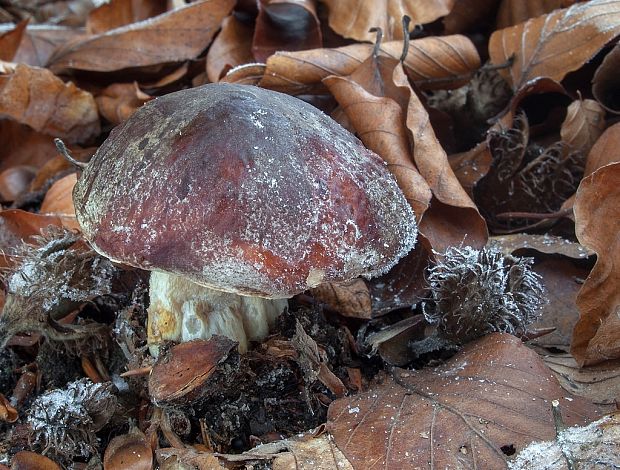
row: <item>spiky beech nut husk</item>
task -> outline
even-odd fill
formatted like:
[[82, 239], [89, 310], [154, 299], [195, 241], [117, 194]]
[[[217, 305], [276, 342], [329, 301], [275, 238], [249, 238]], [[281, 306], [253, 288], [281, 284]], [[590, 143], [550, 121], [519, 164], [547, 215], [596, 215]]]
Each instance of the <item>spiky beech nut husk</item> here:
[[271, 298], [288, 298], [324, 281], [341, 281], [362, 275], [370, 277], [386, 272], [414, 246], [417, 231], [414, 214], [383, 161], [337, 123], [314, 107], [291, 96], [251, 86], [224, 84], [210, 84], [174, 93], [150, 101], [111, 133], [87, 166], [74, 189], [76, 215], [86, 238], [106, 257], [142, 268], [180, 275], [202, 285], [227, 292]]
[[32, 442], [46, 454], [54, 455], [64, 460], [71, 461], [77, 456], [87, 457], [97, 452], [98, 446], [98, 440], [96, 433], [106, 425], [116, 410], [117, 398], [112, 392], [113, 386], [111, 382], [103, 383], [94, 383], [87, 379], [81, 379], [70, 383], [63, 389], [58, 389], [47, 392], [37, 398], [33, 403], [28, 412], [27, 421], [32, 430]]
[[544, 303], [544, 291], [540, 276], [531, 269], [533, 259], [506, 256], [495, 248], [489, 246], [479, 250], [467, 246], [449, 248], [429, 271], [428, 276], [432, 299], [422, 305], [426, 319], [430, 322], [438, 325], [438, 335], [457, 344], [463, 344], [491, 332], [521, 333], [525, 332], [526, 327], [539, 317], [541, 308]]

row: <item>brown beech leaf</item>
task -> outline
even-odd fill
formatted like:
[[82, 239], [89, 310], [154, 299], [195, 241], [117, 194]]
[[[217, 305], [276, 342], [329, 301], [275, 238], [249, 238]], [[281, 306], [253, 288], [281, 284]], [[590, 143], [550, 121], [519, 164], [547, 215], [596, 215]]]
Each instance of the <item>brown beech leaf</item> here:
[[551, 12], [557, 9], [566, 8], [577, 2], [575, 0], [502, 0], [497, 14], [496, 25], [496, 29], [500, 29], [508, 27]]
[[235, 0], [205, 0], [188, 5], [149, 19], [70, 43], [56, 52], [50, 60], [49, 66], [54, 72], [68, 69], [107, 72], [129, 68], [181, 61], [197, 57], [210, 43], [224, 17], [231, 13]]
[[469, 344], [459, 353], [441, 366], [417, 371], [396, 370], [394, 379], [365, 393], [332, 402], [328, 412], [328, 428], [339, 448], [356, 469], [383, 468], [477, 468], [483, 462], [485, 468], [505, 468], [507, 459], [503, 449], [519, 451], [532, 441], [553, 439], [556, 433], [551, 405], [552, 400], [559, 400], [561, 412], [566, 425], [585, 424], [599, 416], [602, 409], [562, 389], [553, 375], [538, 356], [515, 337], [505, 334], [494, 333]]
[[567, 144], [570, 151], [577, 151], [586, 156], [594, 144], [602, 134], [605, 127], [605, 111], [597, 101], [588, 99], [584, 100], [580, 99], [575, 101], [568, 106], [566, 118], [562, 124], [560, 131], [562, 141]]
[[555, 11], [546, 15], [535, 18], [511, 27], [495, 31], [491, 36], [489, 44], [489, 52], [492, 63], [496, 65], [503, 64], [515, 57], [509, 69], [499, 71], [516, 90], [533, 78], [543, 76], [559, 81], [568, 73], [578, 69], [591, 58], [606, 44], [620, 34], [620, 1], [592, 0], [585, 3], [578, 3], [569, 8]]
[[240, 65], [254, 62], [254, 58], [251, 50], [254, 31], [253, 27], [239, 20], [234, 14], [224, 19], [222, 24], [220, 33], [215, 38], [207, 54], [206, 69], [208, 78], [212, 82], [217, 82], [231, 69]]
[[572, 356], [568, 353], [551, 353], [546, 349], [541, 352], [545, 363], [552, 371], [564, 389], [569, 390], [574, 394], [585, 398], [596, 404], [613, 405], [620, 395], [620, 375], [618, 371], [620, 361], [610, 361], [585, 368], [580, 368]]
[[144, 20], [163, 13], [166, 11], [167, 4], [166, 0], [113, 0], [108, 3], [104, 3], [89, 12], [88, 18], [86, 24], [87, 31], [91, 34], [99, 34], [120, 27]]
[[36, 131], [24, 124], [5, 119], [0, 126], [0, 147], [2, 150], [2, 158], [0, 158], [0, 172], [16, 165], [28, 165], [36, 168], [40, 167], [53, 158], [58, 155], [58, 151], [51, 136], [46, 135]]
[[490, 168], [493, 159], [489, 147], [488, 142], [485, 140], [469, 151], [447, 156], [452, 169], [463, 188], [469, 196], [473, 198], [473, 189], [479, 180], [487, 174]]
[[403, 39], [403, 32], [401, 26], [401, 20], [404, 15], [409, 16], [414, 24], [423, 24], [430, 23], [448, 14], [455, 3], [455, 0], [429, 0], [421, 2], [416, 0], [375, 0], [371, 2], [364, 0], [321, 0], [327, 5], [329, 25], [333, 30], [342, 36], [360, 41], [374, 41], [374, 33], [369, 33], [370, 29], [374, 27], [382, 28], [387, 39]]
[[356, 278], [349, 281], [334, 283], [330, 282], [324, 283], [315, 288], [311, 289], [311, 293], [314, 298], [321, 303], [325, 304], [330, 309], [335, 311], [344, 316], [363, 319], [371, 319], [372, 309], [370, 292], [364, 280], [360, 278]]
[[0, 33], [0, 60], [9, 61], [13, 60], [16, 53], [22, 40], [23, 35], [28, 23], [28, 19], [27, 19], [20, 22], [12, 29], [8, 31]]
[[256, 20], [252, 46], [252, 51], [255, 59], [260, 62], [264, 62], [267, 58], [277, 51], [294, 51], [320, 48], [322, 44], [322, 35], [316, 9], [316, 0], [258, 0], [259, 12]]
[[9, 251], [23, 241], [29, 241], [34, 236], [40, 235], [42, 230], [50, 226], [62, 227], [63, 225], [60, 217], [29, 212], [19, 209], [5, 209], [0, 212], [0, 252], [4, 252]]
[[617, 44], [605, 57], [597, 69], [592, 80], [592, 93], [595, 98], [606, 110], [615, 114], [620, 114], [620, 80], [617, 72], [620, 68], [620, 45]]
[[[276, 53], [268, 59], [264, 77], [259, 86], [291, 94], [318, 93], [325, 93], [325, 88], [320, 81], [330, 75], [342, 76], [349, 75], [371, 55], [373, 48], [368, 44], [355, 44], [338, 48]], [[480, 65], [480, 58], [471, 40], [461, 35], [439, 37], [429, 37], [411, 41], [404, 64], [407, 75], [420, 89], [447, 88], [456, 88], [468, 81], [472, 74]], [[392, 41], [381, 44], [381, 53], [396, 59], [400, 57], [403, 45], [401, 41]]]
[[614, 162], [620, 162], [620, 123], [617, 123], [606, 129], [591, 149], [587, 157], [584, 172], [584, 177], [589, 175], [599, 168]]
[[[405, 124], [407, 112], [400, 103], [403, 99], [394, 84], [389, 83], [391, 72], [398, 63], [395, 59], [379, 54], [372, 55], [349, 76], [328, 76], [323, 81], [344, 111], [349, 121], [364, 144], [384, 159], [414, 211], [419, 222], [428, 207], [432, 196], [430, 188], [418, 171], [414, 163], [410, 136]], [[386, 96], [389, 92], [393, 96]]]
[[102, 90], [95, 98], [100, 114], [112, 124], [117, 125], [129, 118], [136, 110], [146, 102], [153, 98], [141, 90], [136, 82], [132, 83], [118, 83], [110, 85]]
[[597, 252], [597, 262], [580, 290], [577, 301], [580, 312], [580, 318], [574, 330], [571, 351], [578, 363], [582, 366], [594, 364], [607, 360], [620, 358], [620, 236], [620, 161], [602, 167], [583, 179], [576, 194], [574, 206], [575, 222], [575, 231], [580, 243]]
[[530, 329], [554, 327], [555, 331], [549, 334], [532, 340], [531, 344], [552, 347], [557, 350], [569, 351], [573, 329], [579, 318], [579, 312], [575, 302], [583, 281], [587, 276], [590, 270], [578, 266], [569, 260], [560, 258], [546, 258], [534, 265], [534, 271], [542, 277], [542, 282], [545, 287], [545, 298], [547, 302], [541, 309], [540, 319], [535, 323], [531, 325]]
[[503, 253], [507, 255], [514, 254], [518, 256], [523, 256], [525, 251], [532, 250], [546, 254], [558, 254], [575, 259], [585, 259], [595, 254], [579, 243], [572, 242], [561, 237], [547, 234], [542, 235], [523, 233], [489, 237], [489, 243], [491, 243]]
[[78, 142], [85, 141], [99, 134], [99, 119], [94, 99], [91, 94], [78, 88], [71, 82], [65, 83], [48, 70], [36, 67], [18, 64], [14, 72], [6, 75], [0, 75], [0, 115], [8, 116], [18, 122], [28, 125], [37, 131], [65, 139], [70, 142]]
[[58, 47], [66, 43], [71, 40], [84, 34], [84, 29], [55, 26], [36, 24], [38, 25], [29, 25], [24, 32], [18, 49], [13, 58], [14, 62], [43, 67], [47, 64], [48, 60]]

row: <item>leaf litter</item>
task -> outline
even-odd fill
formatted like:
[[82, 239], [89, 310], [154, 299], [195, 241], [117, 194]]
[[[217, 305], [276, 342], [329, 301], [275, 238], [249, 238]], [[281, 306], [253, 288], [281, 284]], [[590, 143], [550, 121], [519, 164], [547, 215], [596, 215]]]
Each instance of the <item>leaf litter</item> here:
[[[362, 1], [264, 0], [260, 2], [205, 0], [181, 6], [181, 2], [116, 1], [100, 5], [80, 0], [59, 2], [0, 2], [0, 43], [0, 195], [0, 265], [4, 271], [0, 321], [4, 346], [0, 353], [4, 421], [0, 426], [0, 463], [31, 468], [87, 465], [91, 468], [152, 467], [154, 457], [162, 468], [332, 468], [431, 467], [547, 468], [531, 459], [543, 450], [559, 469], [571, 462], [590, 469], [600, 454], [617, 466], [617, 406], [619, 343], [617, 238], [618, 174], [618, 82], [614, 74], [618, 53], [618, 1], [497, 2], [485, 0], [411, 2], [386, 0], [371, 10]], [[377, 278], [321, 286], [294, 297], [267, 339], [241, 356], [228, 347], [230, 340], [167, 345], [156, 362], [147, 349], [148, 273], [111, 262], [90, 250], [74, 217], [72, 189], [82, 170], [62, 160], [51, 139], [62, 138], [78, 161], [87, 161], [115, 126], [123, 123], [148, 101], [178, 90], [218, 81], [251, 84], [297, 96], [333, 116], [384, 159], [413, 208], [421, 233], [418, 245], [391, 270]], [[450, 340], [480, 304], [484, 325], [477, 334]], [[174, 405], [154, 398], [147, 375], [176, 396]], [[90, 392], [121, 405], [93, 409], [84, 405]], [[523, 314], [523, 323], [495, 323], [497, 311]], [[33, 425], [32, 410], [51, 421], [43, 427]], [[188, 381], [179, 392], [175, 369]], [[404, 14], [412, 18], [413, 28], [400, 27]], [[63, 429], [65, 419], [73, 419], [75, 433]], [[453, 282], [446, 283], [446, 268], [454, 268]], [[69, 413], [53, 413], [60, 401]], [[386, 40], [375, 40], [378, 27]], [[465, 290], [467, 301], [454, 301]]]

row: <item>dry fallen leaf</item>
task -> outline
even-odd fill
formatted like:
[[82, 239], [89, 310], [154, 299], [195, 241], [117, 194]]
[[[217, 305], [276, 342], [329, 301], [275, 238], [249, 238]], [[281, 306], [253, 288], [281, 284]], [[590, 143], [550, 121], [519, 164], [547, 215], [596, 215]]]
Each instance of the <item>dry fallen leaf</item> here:
[[584, 173], [584, 177], [589, 175], [599, 168], [611, 163], [620, 162], [620, 123], [617, 123], [607, 128], [591, 149], [586, 160]]
[[597, 69], [592, 79], [592, 93], [595, 98], [606, 110], [615, 114], [620, 114], [620, 104], [617, 91], [620, 84], [617, 71], [620, 67], [620, 45], [617, 44], [605, 57]]
[[80, 142], [88, 140], [97, 135], [100, 131], [99, 122], [95, 101], [91, 94], [78, 88], [71, 82], [65, 83], [48, 70], [36, 67], [18, 64], [14, 73], [0, 76], [0, 113], [32, 128], [37, 131], [72, 142]]
[[7, 61], [12, 61], [16, 53], [22, 40], [23, 35], [28, 23], [27, 19], [18, 23], [13, 29], [0, 33], [0, 60]]
[[369, 32], [371, 28], [376, 27], [381, 28], [389, 40], [396, 39], [403, 40], [403, 32], [400, 25], [403, 15], [409, 16], [414, 24], [423, 24], [430, 23], [448, 14], [455, 3], [455, 0], [427, 0], [422, 2], [414, 0], [375, 0], [371, 2], [363, 0], [321, 0], [326, 4], [329, 13], [328, 18], [330, 27], [340, 35], [360, 41], [374, 41], [374, 34]]
[[559, 400], [563, 418], [567, 425], [583, 425], [600, 416], [602, 409], [563, 390], [539, 357], [516, 338], [506, 334], [494, 333], [467, 345], [461, 352], [439, 367], [417, 371], [395, 370], [395, 379], [357, 396], [334, 401], [330, 406], [328, 414], [328, 428], [338, 447], [355, 468], [475, 468], [483, 462], [485, 468], [506, 468], [507, 453], [521, 450], [532, 441], [554, 439], [555, 433], [551, 404], [552, 400]]
[[256, 61], [263, 62], [276, 51], [292, 51], [313, 49], [322, 47], [322, 37], [319, 20], [317, 16], [316, 5], [317, 0], [258, 0], [259, 12], [255, 22], [255, 27], [252, 45], [252, 51]]
[[208, 78], [212, 82], [218, 82], [230, 69], [246, 63], [252, 63], [254, 60], [251, 49], [254, 30], [252, 26], [238, 19], [235, 15], [231, 15], [223, 20], [220, 32], [214, 40], [207, 54], [206, 69]]
[[34, 66], [44, 67], [57, 48], [78, 37], [82, 36], [85, 32], [80, 28], [71, 28], [67, 27], [42, 25], [31, 25], [27, 27], [17, 51], [13, 59], [16, 62]]
[[575, 101], [568, 106], [566, 117], [560, 130], [560, 134], [563, 142], [568, 145], [569, 151], [577, 151], [586, 156], [591, 148], [601, 135], [605, 128], [605, 111], [597, 101], [588, 99], [584, 100], [580, 99]]
[[89, 12], [88, 18], [86, 24], [87, 31], [91, 34], [99, 34], [120, 27], [144, 20], [162, 14], [166, 11], [167, 4], [167, 0], [143, 0], [121, 1], [117, 0], [101, 4], [96, 8]]
[[620, 194], [620, 163], [616, 162], [602, 167], [583, 179], [576, 194], [574, 207], [575, 219], [575, 231], [580, 243], [597, 252], [597, 262], [580, 290], [577, 301], [580, 312], [580, 318], [574, 330], [571, 351], [578, 363], [582, 366], [595, 364], [607, 360], [620, 358], [620, 280]]
[[563, 388], [574, 394], [585, 398], [596, 404], [614, 405], [620, 395], [620, 375], [618, 371], [620, 361], [610, 361], [585, 368], [580, 367], [570, 354], [544, 349], [540, 353], [545, 363], [553, 372]]
[[448, 15], [443, 18], [444, 30], [445, 34], [465, 33], [471, 31], [475, 31], [479, 29], [481, 24], [485, 25], [490, 22], [500, 0], [461, 0], [454, 3], [454, 6]]
[[509, 70], [500, 70], [501, 74], [509, 81], [515, 90], [521, 87], [530, 80], [539, 77], [548, 77], [558, 81], [562, 80], [568, 73], [578, 69], [591, 58], [606, 44], [620, 34], [620, 2], [604, 0], [593, 0], [583, 3], [578, 3], [569, 8], [556, 11], [501, 30], [495, 31], [491, 36], [489, 44], [489, 52], [492, 64], [501, 65], [514, 58]]
[[196, 58], [210, 43], [224, 17], [229, 15], [234, 5], [234, 0], [203, 0], [143, 21], [115, 29], [99, 35], [89, 36], [82, 40], [72, 42], [61, 48], [53, 55], [48, 65], [52, 71], [73, 70], [83, 70], [103, 72], [109, 72], [131, 67], [138, 67], [173, 62]]
[[131, 83], [117, 83], [110, 85], [102, 90], [95, 98], [100, 114], [112, 124], [117, 125], [129, 118], [137, 109], [152, 98], [152, 97], [141, 90], [136, 82]]
[[31, 182], [34, 178], [36, 171], [33, 167], [25, 165], [17, 165], [9, 168], [0, 173], [0, 200], [5, 202], [8, 201], [13, 201], [23, 194], [27, 191]]
[[595, 254], [592, 251], [581, 245], [561, 237], [547, 234], [542, 235], [523, 233], [489, 237], [489, 243], [491, 243], [506, 255], [514, 254], [522, 257], [524, 251], [531, 250], [546, 254], [558, 254], [575, 259], [584, 259]]
[[[324, 93], [325, 89], [321, 82], [328, 75], [346, 76], [350, 74], [371, 55], [373, 48], [368, 44], [355, 44], [333, 49], [318, 49], [307, 51], [277, 53], [268, 59], [264, 77], [259, 86], [292, 94], [315, 93]], [[454, 35], [450, 36], [421, 38], [410, 42], [407, 56], [403, 64], [408, 77], [421, 89], [446, 88], [455, 88], [467, 82], [472, 74], [480, 65], [480, 59], [473, 43], [466, 36]], [[382, 44], [380, 52], [396, 60], [401, 56], [403, 45], [402, 41], [390, 41]]]

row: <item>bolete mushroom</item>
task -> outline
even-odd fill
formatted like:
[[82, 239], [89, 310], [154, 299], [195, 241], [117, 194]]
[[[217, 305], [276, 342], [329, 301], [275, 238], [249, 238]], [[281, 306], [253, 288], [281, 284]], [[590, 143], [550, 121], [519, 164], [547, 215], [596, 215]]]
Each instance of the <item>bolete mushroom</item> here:
[[372, 277], [386, 272], [414, 246], [417, 230], [413, 212], [383, 161], [346, 130], [316, 108], [294, 97], [252, 86], [225, 84], [210, 84], [165, 95], [147, 103], [128, 120], [114, 129], [87, 165], [73, 191], [76, 214], [84, 235], [98, 252], [113, 260], [151, 271], [148, 335], [152, 353], [163, 340], [182, 341], [222, 334], [239, 342], [240, 351], [246, 351], [248, 341], [261, 339], [292, 296], [326, 281], [341, 281], [360, 276]]

